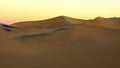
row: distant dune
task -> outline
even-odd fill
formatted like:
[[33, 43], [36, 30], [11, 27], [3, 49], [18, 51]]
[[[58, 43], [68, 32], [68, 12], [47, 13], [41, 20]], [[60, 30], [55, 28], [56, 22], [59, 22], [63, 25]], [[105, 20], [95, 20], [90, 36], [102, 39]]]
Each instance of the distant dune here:
[[94, 19], [90, 20], [87, 20], [77, 19], [65, 16], [61, 16], [49, 19], [40, 21], [31, 21], [21, 22], [10, 25], [8, 25], [0, 24], [0, 64], [0, 68], [120, 68], [119, 62], [120, 60], [120, 53], [119, 55], [120, 49], [120, 18], [106, 18], [98, 17]]
[[24, 27], [31, 27], [29, 28], [34, 27], [40, 27], [38, 28], [43, 27], [48, 27], [46, 26], [52, 27], [57, 26], [55, 27], [61, 26], [73, 24], [81, 24], [94, 25], [103, 27], [116, 29], [120, 29], [120, 18], [108, 18], [98, 17], [94, 19], [89, 20], [77, 19], [65, 16], [61, 16], [57, 17], [45, 20], [39, 21], [30, 21], [26, 22], [28, 21], [24, 22], [21, 22], [13, 24], [12, 23], [13, 26]]

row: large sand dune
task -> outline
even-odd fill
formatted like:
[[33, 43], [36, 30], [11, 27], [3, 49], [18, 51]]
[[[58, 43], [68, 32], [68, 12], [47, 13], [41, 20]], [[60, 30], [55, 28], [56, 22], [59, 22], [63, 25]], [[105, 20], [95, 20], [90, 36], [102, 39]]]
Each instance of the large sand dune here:
[[58, 17], [40, 21], [32, 21], [16, 23], [9, 26], [3, 26], [1, 23], [0, 28], [0, 55], [0, 68], [120, 68], [120, 53], [119, 55], [120, 49], [120, 19], [118, 18], [105, 18], [99, 17], [95, 19], [91, 20], [84, 20], [72, 18], [64, 16], [60, 16]]

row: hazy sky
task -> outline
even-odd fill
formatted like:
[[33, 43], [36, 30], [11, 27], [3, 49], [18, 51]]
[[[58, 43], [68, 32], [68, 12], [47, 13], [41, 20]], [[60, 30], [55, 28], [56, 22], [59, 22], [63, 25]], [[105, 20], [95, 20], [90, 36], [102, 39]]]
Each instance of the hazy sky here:
[[77, 18], [86, 19], [93, 18], [98, 16], [107, 17], [120, 16], [120, 0], [0, 0], [0, 21], [3, 22], [11, 23], [13, 22], [29, 20], [40, 20], [49, 18], [58, 16], [63, 15]]

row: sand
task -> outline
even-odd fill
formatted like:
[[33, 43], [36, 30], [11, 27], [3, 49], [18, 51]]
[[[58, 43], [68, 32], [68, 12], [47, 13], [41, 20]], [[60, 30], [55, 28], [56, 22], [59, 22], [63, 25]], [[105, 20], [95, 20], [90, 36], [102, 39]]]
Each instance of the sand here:
[[[16, 27], [14, 28], [6, 27], [1, 25], [0, 30], [1, 35], [0, 36], [0, 68], [120, 68], [119, 61], [120, 63], [120, 53], [119, 55], [120, 49], [120, 29], [119, 25], [117, 25], [119, 22], [117, 18], [117, 20], [112, 18], [103, 18], [100, 17], [93, 20], [84, 20], [72, 18], [64, 16], [61, 16], [49, 19], [40, 21], [32, 21], [16, 23], [9, 26]], [[104, 19], [106, 20], [107, 19], [112, 22], [104, 22]], [[10, 30], [10, 31], [5, 30], [2, 28], [6, 28]]]

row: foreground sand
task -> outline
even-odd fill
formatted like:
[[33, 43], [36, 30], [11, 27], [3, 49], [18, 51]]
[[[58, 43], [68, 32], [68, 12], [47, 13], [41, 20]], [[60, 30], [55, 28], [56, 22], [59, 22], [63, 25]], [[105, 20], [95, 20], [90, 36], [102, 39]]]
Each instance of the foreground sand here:
[[[73, 22], [78, 23], [79, 20], [73, 20], [69, 19], [69, 21], [62, 17], [59, 17], [54, 19], [53, 18], [52, 22], [48, 21], [47, 22], [52, 24], [46, 25], [47, 24], [41, 25], [41, 23], [36, 25], [32, 24], [26, 25], [27, 24], [21, 26], [14, 24], [12, 25], [16, 28], [4, 27], [0, 27], [1, 28], [0, 49], [0, 68], [120, 68], [120, 53], [119, 55], [120, 49], [120, 30], [115, 28], [116, 29], [113, 28], [103, 27], [85, 24], [81, 23], [82, 24], [73, 24], [75, 23]], [[5, 28], [12, 30], [10, 31], [6, 31], [2, 29]], [[62, 22], [62, 24], [55, 23], [56, 21], [60, 23]], [[54, 24], [51, 23], [55, 22], [54, 23]]]

